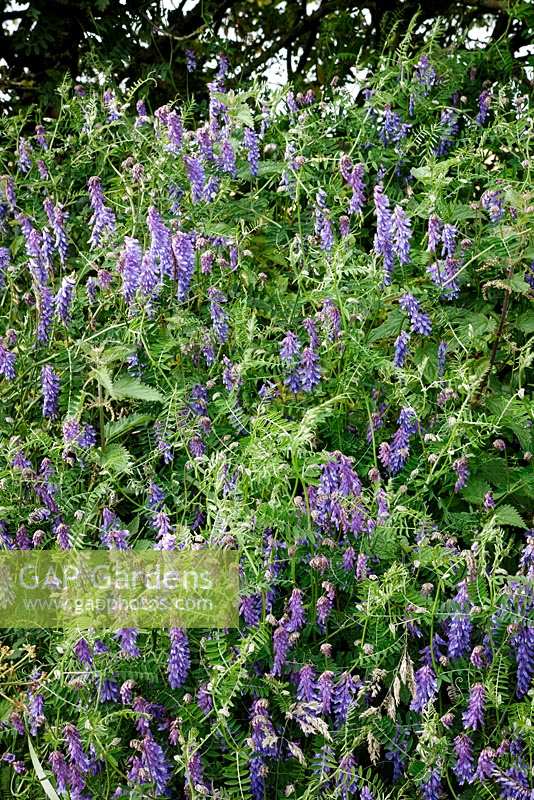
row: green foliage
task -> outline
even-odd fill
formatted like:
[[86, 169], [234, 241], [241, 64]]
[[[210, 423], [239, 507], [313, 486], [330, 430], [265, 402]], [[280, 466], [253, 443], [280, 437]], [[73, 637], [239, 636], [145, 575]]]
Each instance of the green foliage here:
[[[133, 108], [147, 86], [116, 94], [117, 120], [96, 94], [72, 97], [65, 83], [57, 117], [46, 121], [48, 148], [38, 149], [33, 108], [0, 121], [2, 173], [14, 180], [15, 208], [2, 178], [2, 246], [10, 251], [1, 289], [0, 541], [3, 547], [63, 548], [65, 525], [72, 548], [108, 547], [111, 535], [131, 549], [221, 546], [241, 551], [241, 600], [253, 597], [252, 617], [235, 630], [188, 631], [191, 662], [178, 689], [169, 685], [169, 632], [139, 630], [140, 657], [127, 658], [113, 631], [6, 631], [0, 656], [2, 746], [28, 768], [9, 773], [16, 796], [36, 797], [46, 787], [39, 770], [61, 796], [49, 754], [66, 750], [64, 725], [73, 722], [96, 765], [84, 774], [88, 793], [105, 800], [120, 786], [129, 798], [163, 796], [151, 774], [133, 769], [149, 730], [170, 761], [170, 796], [237, 798], [266, 798], [358, 797], [364, 786], [377, 798], [414, 798], [436, 768], [447, 793], [460, 799], [500, 796], [498, 781], [459, 782], [454, 747], [474, 684], [485, 685], [485, 725], [469, 733], [476, 754], [491, 746], [500, 775], [532, 759], [530, 651], [520, 638], [534, 630], [532, 603], [532, 510], [534, 506], [532, 368], [532, 118], [524, 85], [513, 77], [504, 49], [441, 51], [436, 30], [429, 56], [436, 78], [422, 83], [420, 54], [412, 55], [419, 20], [402, 36], [402, 17], [391, 15], [387, 53], [359, 87], [332, 86], [299, 104], [283, 90], [212, 91], [211, 118], [194, 102], [170, 106], [136, 125]], [[391, 282], [385, 281], [373, 193], [379, 183], [397, 217], [404, 210], [412, 227], [408, 258], [395, 257]], [[32, 250], [28, 224], [43, 237], [53, 226], [42, 203], [48, 196], [64, 215], [69, 248], [63, 263], [54, 237], [52, 253]], [[336, 700], [329, 711], [297, 696], [303, 666], [332, 675]], [[210, 131], [213, 156], [205, 155], [201, 166], [218, 187], [195, 202], [185, 156], [200, 156], [199, 135]], [[116, 223], [96, 239], [86, 183], [96, 175]], [[341, 153], [362, 165], [365, 199], [341, 234], [353, 192], [340, 171]], [[432, 214], [457, 229], [449, 260], [429, 244], [428, 221]], [[56, 415], [43, 415], [42, 370], [48, 365], [60, 381]], [[414, 704], [418, 670], [427, 662], [437, 683], [423, 709]], [[259, 174], [253, 175], [244, 136], [249, 126], [261, 131]], [[143, 253], [143, 274], [132, 290], [127, 259], [132, 236]], [[172, 106], [185, 126], [183, 141], [173, 153], [165, 119]], [[289, 599], [295, 588], [301, 589], [305, 619], [288, 631]], [[167, 264], [154, 240], [154, 208], [172, 242]], [[57, 299], [48, 336], [38, 336], [44, 314], [43, 288]], [[432, 326], [425, 331], [405, 311], [406, 293], [412, 294]], [[465, 650], [453, 652], [451, 626], [471, 622]], [[288, 364], [279, 353], [288, 330], [299, 338], [300, 350]], [[311, 349], [321, 374], [307, 386], [302, 352]], [[485, 84], [497, 55], [509, 80]], [[46, 719], [36, 722], [31, 700], [34, 693], [43, 694]], [[290, 635], [287, 655], [276, 669], [279, 631]], [[24, 140], [32, 142], [31, 167], [18, 169]], [[477, 122], [483, 90], [492, 96], [487, 120]], [[84, 664], [75, 645], [83, 634], [93, 659]], [[410, 333], [409, 352], [399, 360], [397, 337]], [[20, 714], [30, 739], [15, 734], [13, 713]], [[198, 753], [203, 768], [200, 788], [191, 781]], [[339, 698], [347, 674], [351, 682], [346, 709]], [[73, 303], [65, 301], [65, 280], [73, 277]], [[403, 761], [398, 781], [391, 780], [396, 757]], [[274, 741], [258, 742], [258, 724]], [[188, 267], [192, 283], [178, 297]], [[228, 169], [228, 141], [237, 159]], [[450, 268], [450, 287], [439, 276]]]

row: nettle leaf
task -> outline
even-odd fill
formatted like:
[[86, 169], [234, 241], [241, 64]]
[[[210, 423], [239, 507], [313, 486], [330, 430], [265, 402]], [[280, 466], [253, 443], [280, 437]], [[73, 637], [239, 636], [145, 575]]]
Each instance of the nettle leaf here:
[[129, 377], [123, 377], [113, 382], [111, 395], [117, 400], [124, 399], [135, 399], [153, 402], [164, 402], [163, 395], [156, 389], [144, 383], [137, 378]]
[[518, 512], [512, 505], [503, 505], [496, 509], [494, 517], [498, 523], [526, 529], [527, 525]]
[[527, 311], [518, 318], [515, 323], [515, 326], [524, 333], [528, 335], [534, 333], [534, 312], [530, 311]]
[[399, 310], [395, 310], [390, 313], [382, 324], [372, 330], [366, 340], [370, 343], [397, 336], [406, 317]]
[[130, 473], [133, 463], [133, 457], [122, 444], [113, 443], [106, 446], [101, 452], [98, 459], [100, 466], [113, 474]]
[[90, 376], [100, 384], [104, 388], [105, 388], [109, 395], [113, 395], [113, 383], [111, 374], [107, 368], [103, 366], [91, 370]]
[[482, 479], [472, 477], [469, 481], [468, 485], [461, 492], [462, 496], [469, 502], [476, 504], [482, 503], [485, 495], [491, 488], [489, 483]]
[[531, 292], [531, 288], [527, 282], [524, 279], [522, 275], [516, 274], [508, 281], [503, 282], [506, 286], [510, 288], [512, 292], [527, 295]]
[[124, 359], [133, 352], [133, 348], [129, 346], [121, 344], [114, 344], [104, 350], [100, 357], [102, 362], [106, 364], [110, 364]]
[[126, 433], [136, 428], [141, 428], [153, 419], [152, 415], [137, 413], [135, 413], [105, 424], [105, 436], [107, 441], [117, 438]]

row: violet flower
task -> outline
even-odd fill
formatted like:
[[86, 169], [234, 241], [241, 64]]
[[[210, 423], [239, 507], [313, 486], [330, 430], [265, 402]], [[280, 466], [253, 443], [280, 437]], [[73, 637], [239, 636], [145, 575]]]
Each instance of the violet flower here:
[[75, 285], [75, 281], [73, 276], [66, 276], [63, 280], [60, 288], [57, 293], [54, 301], [56, 317], [66, 326], [70, 323], [71, 317], [71, 308], [74, 297]]
[[394, 210], [392, 218], [393, 244], [393, 249], [397, 256], [401, 265], [409, 264], [410, 260], [410, 255], [411, 223], [403, 208], [397, 205]]
[[188, 294], [195, 266], [196, 258], [191, 234], [179, 232], [172, 237], [172, 249], [176, 260], [177, 268], [177, 297], [180, 302], [184, 302]]
[[470, 474], [468, 460], [465, 456], [457, 459], [453, 463], [453, 468], [456, 473], [457, 477], [454, 487], [454, 492], [457, 493], [466, 486]]
[[247, 151], [247, 158], [250, 168], [251, 175], [255, 177], [259, 175], [259, 163], [260, 157], [258, 136], [252, 128], [245, 127], [244, 134], [244, 145]]
[[36, 140], [40, 147], [44, 150], [48, 150], [48, 145], [46, 137], [46, 132], [44, 127], [41, 123], [35, 126], [35, 136]]
[[289, 629], [281, 623], [274, 631], [273, 636], [273, 652], [274, 656], [273, 661], [273, 665], [270, 673], [275, 677], [281, 676], [283, 667], [286, 663], [287, 655], [291, 646]]
[[474, 768], [472, 748], [472, 742], [466, 734], [460, 734], [454, 740], [454, 749], [456, 757], [456, 761], [453, 770], [456, 775], [459, 785], [472, 782], [474, 774]]
[[425, 780], [420, 784], [422, 800], [442, 800], [443, 794], [441, 776], [438, 768], [433, 768], [430, 772]]
[[479, 111], [475, 119], [476, 123], [481, 126], [485, 123], [489, 114], [489, 110], [491, 106], [492, 98], [491, 90], [484, 90], [480, 95], [478, 101]]
[[43, 366], [41, 373], [41, 381], [43, 400], [42, 411], [43, 417], [50, 419], [55, 419], [58, 415], [58, 402], [60, 387], [60, 378], [48, 364]]
[[401, 331], [401, 332], [395, 341], [395, 350], [393, 362], [394, 366], [401, 368], [403, 367], [406, 359], [410, 352], [409, 348], [410, 334], [405, 331]]
[[320, 383], [321, 373], [319, 363], [320, 360], [318, 355], [310, 346], [305, 348], [302, 352], [299, 368], [299, 388], [306, 392], [310, 392]]
[[477, 683], [472, 688], [469, 695], [468, 708], [463, 714], [462, 719], [465, 729], [477, 730], [477, 728], [482, 727], [484, 723], [485, 690], [483, 684]]
[[228, 315], [223, 306], [228, 300], [223, 293], [213, 287], [208, 290], [208, 297], [210, 301], [210, 314], [215, 335], [220, 344], [224, 344], [227, 340], [229, 332]]
[[452, 660], [466, 656], [470, 651], [470, 647], [472, 628], [472, 623], [469, 616], [469, 611], [472, 605], [467, 591], [467, 583], [463, 581], [458, 584], [458, 591], [454, 599], [454, 603], [458, 610], [452, 616], [448, 624], [448, 657]]
[[185, 631], [180, 628], [171, 628], [169, 633], [170, 635], [170, 648], [167, 671], [169, 684], [172, 689], [180, 688], [185, 682], [189, 673], [190, 663], [190, 657], [188, 637]]
[[268, 770], [262, 757], [255, 754], [249, 761], [250, 785], [250, 789], [252, 796], [252, 800], [265, 800], [265, 778], [268, 773]]
[[317, 689], [314, 668], [310, 665], [305, 665], [300, 669], [297, 690], [297, 697], [300, 702], [312, 702], [316, 699]]
[[441, 240], [441, 237], [443, 224], [439, 217], [435, 214], [434, 214], [429, 217], [428, 224], [428, 239], [427, 250], [430, 252], [436, 252], [438, 244]]
[[442, 255], [447, 255], [453, 259], [456, 248], [456, 240], [458, 232], [456, 227], [451, 224], [444, 224], [442, 231], [442, 240], [443, 246], [442, 251]]
[[137, 645], [138, 630], [135, 628], [128, 627], [124, 628], [121, 628], [116, 632], [115, 637], [119, 640], [121, 651], [121, 655], [126, 658], [136, 658], [140, 656], [140, 651]]
[[195, 52], [189, 48], [185, 50], [186, 62], [186, 67], [188, 72], [191, 73], [196, 69], [197, 64]]
[[376, 184], [374, 190], [374, 197], [375, 213], [377, 221], [377, 227], [374, 239], [374, 250], [377, 255], [382, 255], [384, 263], [384, 285], [391, 285], [394, 265], [392, 225], [392, 218], [388, 199], [381, 184]]
[[167, 150], [173, 154], [177, 154], [181, 151], [183, 143], [183, 127], [180, 117], [176, 111], [172, 109], [169, 113], [166, 120], [168, 140]]
[[15, 366], [16, 360], [16, 354], [10, 351], [6, 348], [2, 339], [0, 339], [0, 376], [2, 376], [8, 381], [14, 380], [16, 376]]
[[429, 701], [433, 700], [437, 692], [437, 680], [434, 672], [431, 666], [427, 665], [423, 665], [415, 674], [415, 695], [412, 700], [410, 705], [410, 709], [421, 713]]
[[142, 764], [149, 777], [150, 781], [154, 783], [158, 794], [163, 795], [167, 794], [167, 788], [171, 775], [171, 770], [162, 747], [155, 741], [150, 733], [144, 737], [141, 743], [141, 758]]
[[19, 140], [18, 149], [18, 170], [24, 174], [30, 171], [32, 166], [31, 151], [32, 149], [30, 143], [25, 138], [21, 137]]
[[70, 770], [62, 752], [56, 750], [51, 753], [48, 759], [50, 765], [56, 781], [56, 787], [59, 794], [63, 794], [66, 793], [70, 780]]
[[191, 188], [191, 202], [197, 203], [204, 198], [204, 189], [206, 182], [206, 177], [203, 166], [198, 159], [193, 156], [185, 155], [184, 160], [185, 167]]
[[432, 330], [432, 324], [428, 315], [421, 311], [419, 302], [409, 293], [402, 295], [399, 301], [400, 307], [409, 315], [412, 332], [426, 336], [430, 334]]
[[516, 680], [516, 696], [520, 699], [524, 697], [528, 692], [531, 686], [534, 676], [534, 626], [526, 625], [520, 625], [517, 631], [511, 638], [510, 642], [515, 658], [517, 667]]
[[82, 773], [86, 773], [90, 770], [91, 762], [83, 748], [80, 734], [75, 725], [68, 723], [63, 727], [63, 735], [66, 743], [70, 764]]
[[159, 268], [159, 277], [167, 276], [172, 277], [174, 268], [173, 265], [173, 252], [171, 244], [171, 234], [169, 230], [165, 225], [161, 216], [155, 207], [151, 206], [148, 210], [147, 219], [147, 223], [151, 237], [150, 249], [150, 253], [155, 265]]
[[101, 180], [98, 176], [92, 176], [88, 181], [88, 186], [91, 206], [93, 214], [90, 220], [92, 231], [89, 241], [91, 247], [97, 246], [101, 243], [102, 234], [114, 232], [116, 223], [115, 215], [111, 209], [105, 205], [105, 199], [102, 191]]
[[295, 358], [299, 355], [301, 346], [298, 337], [293, 332], [288, 331], [282, 341], [279, 353], [280, 353], [280, 357], [283, 363], [288, 366], [294, 363]]
[[496, 756], [495, 750], [490, 747], [485, 747], [480, 751], [476, 770], [473, 776], [473, 781], [483, 781], [491, 778], [496, 768], [496, 765], [494, 760]]

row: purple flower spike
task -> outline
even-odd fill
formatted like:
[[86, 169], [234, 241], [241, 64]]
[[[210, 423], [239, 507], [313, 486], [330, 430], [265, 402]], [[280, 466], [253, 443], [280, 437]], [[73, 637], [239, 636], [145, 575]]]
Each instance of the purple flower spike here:
[[397, 205], [394, 210], [392, 219], [393, 233], [393, 247], [394, 251], [398, 257], [400, 265], [404, 265], [410, 263], [410, 241], [412, 233], [410, 220], [403, 209]]
[[454, 487], [454, 492], [457, 493], [466, 486], [470, 472], [467, 458], [462, 457], [454, 461], [453, 468], [456, 473], [457, 477]]
[[186, 58], [186, 67], [188, 72], [191, 73], [196, 69], [197, 64], [195, 52], [191, 49], [187, 49], [185, 52]]
[[70, 780], [70, 770], [63, 754], [59, 751], [53, 751], [50, 755], [48, 760], [53, 771], [57, 786], [57, 790], [60, 795], [66, 793]]
[[168, 680], [169, 684], [172, 689], [180, 688], [186, 681], [190, 666], [190, 657], [188, 637], [184, 630], [179, 628], [170, 628], [170, 650], [168, 662]]
[[421, 713], [428, 702], [434, 698], [437, 692], [437, 681], [432, 667], [428, 665], [423, 665], [415, 674], [415, 695], [410, 705], [410, 709]]
[[517, 666], [516, 683], [516, 694], [519, 699], [523, 698], [528, 692], [532, 683], [534, 676], [534, 626], [526, 625], [521, 625], [518, 630], [511, 639], [511, 646], [515, 656]]
[[124, 249], [120, 257], [119, 265], [122, 276], [122, 292], [126, 303], [130, 306], [133, 304], [137, 290], [140, 284], [143, 254], [139, 243], [136, 238], [129, 237], [125, 237], [124, 244]]
[[4, 342], [0, 338], [0, 375], [4, 377], [8, 381], [14, 380], [16, 376], [15, 366], [16, 360], [16, 354], [10, 351], [5, 347]]
[[173, 274], [173, 260], [171, 242], [171, 233], [165, 225], [161, 216], [155, 207], [151, 206], [148, 211], [147, 218], [147, 224], [151, 235], [150, 254], [153, 262], [159, 269], [158, 278], [165, 275], [171, 277]]
[[478, 102], [479, 106], [479, 111], [475, 119], [476, 123], [481, 126], [484, 124], [488, 116], [491, 105], [492, 99], [491, 91], [485, 90], [480, 94]]
[[306, 617], [305, 614], [305, 610], [302, 601], [302, 591], [296, 588], [292, 592], [288, 604], [287, 609], [289, 616], [289, 620], [286, 627], [289, 632], [298, 632], [305, 624]]
[[474, 771], [472, 747], [471, 739], [465, 734], [460, 734], [454, 740], [454, 749], [456, 757], [456, 762], [453, 768], [458, 780], [459, 785], [463, 785], [466, 783], [471, 783], [474, 775]]
[[78, 770], [82, 773], [86, 773], [90, 770], [91, 764], [89, 757], [84, 752], [80, 735], [75, 725], [69, 723], [64, 726], [63, 733], [66, 742], [70, 763]]
[[428, 220], [428, 240], [427, 251], [435, 253], [438, 245], [441, 240], [441, 235], [443, 224], [439, 217], [433, 213]]
[[145, 103], [143, 99], [141, 99], [136, 102], [136, 108], [137, 116], [135, 122], [135, 128], [141, 127], [149, 122], [149, 120]]
[[442, 800], [443, 794], [441, 776], [438, 769], [433, 769], [423, 783], [421, 783], [421, 794], [422, 800]]
[[228, 300], [223, 293], [213, 287], [208, 290], [208, 296], [210, 300], [210, 315], [212, 320], [213, 328], [216, 337], [220, 344], [224, 344], [228, 337], [229, 332], [228, 317], [223, 305]]
[[87, 666], [91, 666], [93, 662], [93, 656], [90, 647], [88, 643], [85, 638], [80, 638], [74, 646], [73, 650], [76, 657], [82, 665]]
[[239, 611], [245, 622], [249, 627], [256, 627], [260, 621], [262, 613], [262, 606], [261, 595], [257, 594], [253, 594], [249, 596], [241, 598]]
[[58, 413], [58, 402], [60, 387], [60, 381], [59, 377], [49, 365], [45, 365], [42, 369], [41, 374], [41, 380], [43, 400], [42, 413], [45, 418], [53, 419], [57, 417]]
[[104, 233], [111, 234], [115, 229], [116, 222], [114, 213], [109, 207], [105, 205], [105, 199], [102, 191], [101, 180], [98, 176], [92, 176], [88, 181], [88, 186], [90, 199], [90, 203], [93, 213], [90, 222], [92, 228], [92, 232], [89, 241], [92, 247], [98, 246]]
[[273, 632], [273, 650], [274, 656], [271, 674], [276, 677], [281, 675], [283, 667], [285, 664], [289, 650], [291, 646], [289, 630], [286, 626], [281, 625]]
[[169, 143], [167, 146], [167, 150], [173, 154], [177, 154], [181, 151], [183, 143], [183, 127], [180, 117], [176, 111], [172, 109], [167, 116], [166, 125], [167, 123], [167, 132]]
[[137, 645], [138, 630], [134, 628], [122, 628], [117, 631], [116, 636], [120, 643], [121, 655], [127, 658], [136, 658], [140, 656], [140, 651]]
[[68, 240], [65, 226], [65, 222], [68, 216], [64, 211], [61, 206], [57, 205], [54, 209], [54, 215], [52, 223], [51, 221], [55, 236], [55, 247], [59, 255], [61, 264], [64, 265], [65, 263], [68, 251]]
[[259, 175], [259, 161], [260, 157], [259, 146], [259, 140], [257, 135], [253, 129], [246, 127], [244, 131], [244, 145], [247, 151], [247, 158], [250, 168], [251, 175], [255, 177]]
[[297, 697], [300, 702], [312, 702], [316, 699], [317, 689], [315, 681], [315, 673], [313, 667], [310, 665], [304, 665], [299, 672], [299, 678], [297, 690]]
[[476, 781], [484, 781], [491, 777], [495, 771], [496, 765], [494, 760], [496, 756], [495, 750], [490, 747], [484, 747], [480, 753], [477, 764], [477, 768], [473, 778]]
[[471, 644], [472, 623], [469, 616], [469, 611], [472, 605], [468, 595], [466, 582], [462, 581], [458, 586], [458, 591], [454, 599], [457, 610], [452, 616], [448, 624], [448, 650], [447, 654], [450, 660], [464, 657], [470, 652]]
[[315, 234], [319, 237], [321, 249], [327, 253], [333, 248], [334, 240], [332, 225], [328, 215], [329, 213], [326, 207], [326, 193], [321, 189], [316, 196], [315, 223]]
[[262, 757], [256, 755], [251, 758], [249, 762], [250, 784], [250, 788], [253, 800], [265, 800], [265, 778], [268, 773], [268, 769]]
[[404, 311], [409, 314], [412, 332], [426, 336], [430, 334], [432, 330], [432, 324], [429, 316], [420, 310], [420, 305], [413, 295], [406, 293], [399, 299], [399, 304]]
[[35, 126], [35, 136], [36, 140], [40, 147], [44, 150], [48, 150], [48, 145], [46, 137], [46, 132], [44, 127], [41, 123]]
[[19, 141], [18, 150], [18, 165], [19, 171], [25, 174], [29, 172], [32, 166], [31, 151], [32, 149], [30, 143], [25, 139], [22, 136]]
[[295, 358], [299, 355], [301, 346], [298, 337], [293, 332], [289, 331], [282, 341], [280, 349], [280, 357], [284, 364], [288, 366], [294, 363]]
[[71, 317], [71, 308], [74, 297], [75, 281], [73, 276], [66, 276], [63, 280], [60, 288], [55, 298], [55, 309], [57, 318], [66, 326], [70, 323]]
[[395, 352], [393, 362], [394, 366], [401, 368], [403, 367], [406, 359], [409, 354], [409, 350], [410, 334], [402, 330], [395, 342]]
[[465, 728], [475, 730], [483, 726], [484, 721], [485, 690], [483, 684], [477, 683], [472, 688], [470, 692], [467, 711], [463, 715], [462, 720]]
[[178, 232], [172, 239], [172, 247], [177, 265], [177, 285], [178, 283], [177, 296], [179, 301], [184, 302], [187, 298], [196, 262], [196, 258], [191, 235], [183, 232]]
[[444, 224], [442, 231], [442, 243], [443, 241], [442, 255], [447, 255], [453, 259], [456, 248], [456, 240], [458, 233], [457, 228], [451, 224]]
[[188, 178], [191, 186], [191, 199], [193, 203], [197, 203], [204, 198], [204, 191], [206, 179], [204, 170], [199, 160], [192, 156], [184, 155], [184, 161]]
[[142, 766], [150, 779], [155, 785], [158, 795], [167, 795], [167, 786], [170, 779], [171, 772], [169, 764], [162, 748], [153, 738], [150, 733], [142, 739], [141, 748], [141, 756]]
[[314, 351], [312, 347], [305, 347], [302, 353], [299, 369], [299, 380], [300, 388], [306, 392], [310, 392], [319, 384], [321, 377], [318, 354]]
[[10, 265], [10, 252], [9, 248], [5, 247], [0, 247], [0, 289], [5, 286], [5, 279], [6, 273]]
[[391, 285], [394, 262], [392, 230], [392, 218], [388, 198], [384, 193], [382, 185], [376, 184], [374, 190], [374, 195], [375, 213], [377, 221], [377, 228], [374, 240], [374, 248], [376, 255], [383, 255], [384, 267], [384, 285]]

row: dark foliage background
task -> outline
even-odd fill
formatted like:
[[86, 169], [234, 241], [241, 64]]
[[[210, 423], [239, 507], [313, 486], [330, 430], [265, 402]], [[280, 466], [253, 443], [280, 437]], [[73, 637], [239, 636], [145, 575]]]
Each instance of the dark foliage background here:
[[[0, 51], [3, 61], [0, 74], [4, 111], [31, 101], [43, 102], [52, 112], [57, 106], [56, 88], [67, 70], [74, 79], [81, 74], [94, 78], [104, 58], [110, 78], [131, 83], [153, 72], [156, 79], [152, 91], [154, 104], [165, 101], [169, 95], [206, 92], [200, 72], [192, 78], [185, 69], [186, 49], [193, 49], [201, 66], [223, 49], [230, 58], [234, 85], [263, 73], [274, 60], [284, 61], [289, 78], [299, 84], [325, 84], [335, 76], [346, 80], [356, 63], [375, 63], [381, 51], [397, 47], [414, 13], [419, 15], [412, 40], [416, 48], [421, 45], [439, 16], [441, 24], [437, 42], [446, 47], [463, 41], [481, 27], [491, 32], [489, 46], [499, 43], [499, 50], [491, 60], [493, 81], [504, 64], [508, 68], [513, 54], [533, 41], [534, 5], [527, 0], [509, 4], [506, 0], [422, 0], [379, 0], [362, 3], [349, 0], [316, 0], [315, 4], [292, 0], [282, 3], [263, 0], [176, 2], [170, 11], [161, 0], [32, 0], [21, 11], [9, 0], [0, 1]], [[515, 65], [518, 70], [533, 57], [523, 53]], [[96, 48], [98, 52], [98, 69], [94, 65]]]

